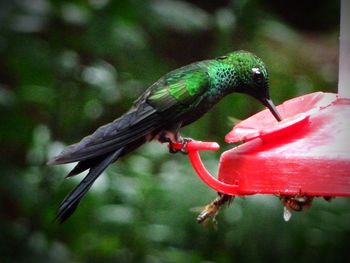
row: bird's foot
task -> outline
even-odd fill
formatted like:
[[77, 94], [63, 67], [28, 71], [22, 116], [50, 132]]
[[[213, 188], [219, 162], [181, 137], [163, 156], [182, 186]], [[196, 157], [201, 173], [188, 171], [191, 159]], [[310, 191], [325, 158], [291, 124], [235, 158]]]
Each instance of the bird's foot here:
[[219, 193], [218, 192], [219, 196], [215, 198], [212, 202], [205, 206], [204, 208], [197, 217], [197, 222], [201, 224], [206, 222], [211, 218], [215, 224], [216, 220], [217, 219], [215, 219], [219, 212], [222, 206], [227, 203], [229, 204], [233, 201], [234, 196]]
[[186, 151], [186, 146], [188, 142], [192, 141], [192, 138], [182, 137], [179, 133], [175, 134], [171, 132], [163, 132], [165, 133], [160, 134], [158, 138], [158, 141], [162, 143], [168, 143], [169, 151], [171, 153], [175, 153], [180, 152], [184, 154], [188, 154], [187, 149]]
[[[177, 140], [174, 142], [170, 141], [168, 145], [170, 154], [171, 153], [175, 153], [180, 152], [184, 154], [188, 154], [188, 152], [186, 148], [187, 144], [192, 140], [191, 138], [187, 138], [180, 136], [178, 136]], [[180, 148], [179, 146], [180, 143]]]

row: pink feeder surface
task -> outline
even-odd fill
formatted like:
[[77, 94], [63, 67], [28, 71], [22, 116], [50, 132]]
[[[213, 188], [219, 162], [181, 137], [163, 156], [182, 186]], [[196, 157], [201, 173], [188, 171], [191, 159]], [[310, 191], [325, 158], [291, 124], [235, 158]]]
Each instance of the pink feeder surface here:
[[217, 150], [219, 146], [215, 143], [197, 142], [193, 141], [187, 144], [187, 148], [193, 166], [202, 180], [216, 191], [232, 195], [269, 194], [325, 196], [350, 196], [350, 99], [339, 98], [337, 94], [317, 92], [289, 100], [276, 107], [284, 119], [278, 123], [267, 109], [239, 123], [225, 138], [228, 143], [245, 142], [240, 145], [223, 153], [220, 160], [218, 179], [211, 176], [201, 162], [198, 150]]

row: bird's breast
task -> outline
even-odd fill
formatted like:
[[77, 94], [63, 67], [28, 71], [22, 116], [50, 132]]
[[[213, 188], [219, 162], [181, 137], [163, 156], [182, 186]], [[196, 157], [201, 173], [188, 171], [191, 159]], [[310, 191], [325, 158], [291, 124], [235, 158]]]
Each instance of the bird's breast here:
[[223, 98], [224, 94], [223, 92], [213, 92], [213, 91], [207, 93], [201, 97], [197, 102], [196, 100], [196, 104], [192, 106], [192, 110], [190, 112], [184, 119], [184, 124], [183, 126], [187, 125], [197, 120], [205, 114], [212, 109], [212, 107], [216, 104]]

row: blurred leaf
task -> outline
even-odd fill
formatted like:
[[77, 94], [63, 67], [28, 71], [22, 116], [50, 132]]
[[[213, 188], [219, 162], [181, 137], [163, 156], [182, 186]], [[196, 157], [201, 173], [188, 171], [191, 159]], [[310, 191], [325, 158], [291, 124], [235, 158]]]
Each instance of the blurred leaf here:
[[152, 5], [153, 9], [159, 20], [159, 22], [168, 27], [181, 31], [189, 32], [194, 31], [200, 31], [209, 29], [211, 26], [211, 19], [209, 15], [203, 10], [187, 2], [181, 1], [169, 0], [163, 1], [157, 0], [153, 0]]

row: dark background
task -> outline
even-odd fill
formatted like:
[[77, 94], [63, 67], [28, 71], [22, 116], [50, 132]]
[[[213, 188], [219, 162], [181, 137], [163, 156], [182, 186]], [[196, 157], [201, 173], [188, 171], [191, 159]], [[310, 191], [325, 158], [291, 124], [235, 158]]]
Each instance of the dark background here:
[[[316, 91], [337, 92], [339, 12], [339, 1], [260, 1], [256, 0], [216, 1], [145, 1], [141, 0], [115, 1], [110, 0], [68, 1], [40, 0], [4, 1], [0, 1], [0, 163], [0, 262], [273, 262], [345, 262], [349, 260], [350, 222], [349, 199], [338, 198], [329, 203], [319, 198], [308, 211], [294, 214], [289, 223], [282, 221], [283, 208], [276, 196], [253, 196], [237, 200], [218, 216], [218, 228], [204, 227], [195, 222], [196, 215], [190, 209], [208, 202], [217, 195], [199, 180], [190, 166], [186, 156], [168, 154], [166, 146], [151, 142], [109, 168], [95, 184], [71, 219], [61, 226], [53, 222], [58, 204], [82, 177], [63, 180], [64, 176], [72, 166], [47, 167], [45, 163], [66, 145], [74, 142], [125, 112], [142, 91], [168, 71], [194, 61], [211, 58], [238, 49], [244, 49], [255, 53], [265, 61], [270, 71], [271, 96], [277, 105], [293, 97]], [[243, 95], [234, 94], [226, 98], [200, 121], [183, 130], [183, 134], [201, 140], [218, 141], [225, 150], [231, 147], [224, 142], [224, 136], [237, 120], [246, 118], [263, 108], [256, 101]], [[204, 153], [205, 164], [215, 173], [220, 153]]]

